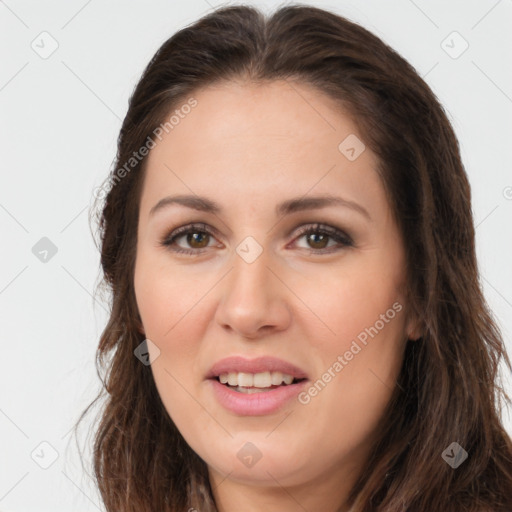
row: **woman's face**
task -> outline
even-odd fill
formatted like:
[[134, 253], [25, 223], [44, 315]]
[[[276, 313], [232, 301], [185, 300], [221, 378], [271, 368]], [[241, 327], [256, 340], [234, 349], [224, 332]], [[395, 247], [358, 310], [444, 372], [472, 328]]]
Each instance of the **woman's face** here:
[[[407, 336], [414, 333], [406, 320], [404, 296], [405, 262], [403, 244], [377, 171], [377, 157], [364, 145], [352, 119], [334, 110], [334, 103], [309, 86], [276, 82], [267, 85], [231, 84], [203, 89], [193, 95], [197, 102], [195, 108], [186, 108], [150, 152], [141, 200], [135, 273], [136, 299], [153, 360], [151, 368], [163, 405], [189, 445], [207, 463], [212, 477], [269, 486], [299, 485], [333, 476], [352, 478], [366, 456], [384, 410], [395, 387]], [[197, 225], [171, 241], [175, 229]], [[187, 205], [166, 198], [187, 195]]]

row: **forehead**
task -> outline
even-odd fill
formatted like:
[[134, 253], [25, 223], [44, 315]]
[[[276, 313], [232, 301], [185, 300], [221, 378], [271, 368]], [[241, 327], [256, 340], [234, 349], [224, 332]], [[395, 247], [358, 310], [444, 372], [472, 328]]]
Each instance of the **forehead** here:
[[[334, 188], [342, 188], [349, 195], [357, 195], [362, 192], [383, 196], [376, 170], [377, 157], [366, 147], [355, 160], [347, 158], [345, 140], [359, 152], [364, 148], [363, 138], [350, 116], [341, 110], [340, 105], [311, 86], [288, 81], [278, 81], [264, 84], [229, 82], [203, 88], [190, 95], [197, 101], [196, 105], [179, 116], [179, 122], [174, 124], [150, 152], [147, 163], [146, 191], [155, 198], [165, 190], [208, 195], [232, 194], [225, 199], [246, 198], [249, 193], [254, 201], [261, 197], [281, 199], [284, 192], [288, 195], [302, 195], [314, 188], [315, 192], [332, 193]], [[173, 111], [181, 109], [178, 103]]]
[[[181, 116], [180, 122], [171, 129], [175, 148], [195, 139], [195, 157], [200, 156], [204, 147], [211, 152], [235, 150], [243, 148], [246, 156], [256, 155], [259, 148], [267, 149], [259, 157], [267, 156], [269, 159], [294, 148], [299, 155], [307, 150], [300, 150], [305, 144], [309, 150], [316, 148], [320, 151], [327, 149], [338, 151], [338, 139], [354, 134], [362, 138], [350, 116], [341, 110], [341, 105], [319, 91], [305, 84], [282, 80], [260, 84], [248, 82], [225, 82], [198, 90], [193, 95], [197, 104], [188, 114]], [[157, 148], [153, 153], [156, 157], [159, 152]], [[173, 107], [179, 111], [180, 105]]]

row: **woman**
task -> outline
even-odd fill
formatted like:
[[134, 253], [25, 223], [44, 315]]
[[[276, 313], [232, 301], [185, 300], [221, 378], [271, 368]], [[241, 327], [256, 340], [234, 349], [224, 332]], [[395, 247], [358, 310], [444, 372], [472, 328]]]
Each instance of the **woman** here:
[[321, 9], [297, 5], [284, 7], [267, 19], [252, 7], [236, 6], [218, 9], [171, 37], [155, 54], [135, 89], [119, 136], [117, 162], [109, 181], [101, 218], [101, 260], [106, 282], [112, 289], [112, 311], [98, 348], [98, 362], [107, 373], [104, 385], [108, 395], [95, 436], [94, 471], [107, 511], [219, 511], [294, 510], [358, 512], [512, 511], [512, 444], [500, 420], [501, 399], [509, 399], [499, 384], [499, 361], [511, 368], [502, 339], [479, 287], [469, 186], [452, 127], [434, 94], [405, 60], [364, 28]]

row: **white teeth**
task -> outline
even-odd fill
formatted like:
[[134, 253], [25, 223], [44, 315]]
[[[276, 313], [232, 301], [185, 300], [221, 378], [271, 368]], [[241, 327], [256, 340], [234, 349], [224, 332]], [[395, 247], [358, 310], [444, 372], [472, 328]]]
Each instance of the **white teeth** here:
[[294, 378], [293, 376], [284, 374], [283, 376], [283, 380], [286, 385], [288, 385], [292, 383]]
[[254, 378], [254, 374], [244, 373], [238, 373], [238, 384], [239, 386], [248, 387], [253, 387]]
[[262, 372], [264, 373], [260, 373], [254, 374], [253, 385], [255, 387], [261, 388], [270, 387], [271, 383], [272, 383], [271, 379], [271, 375], [270, 372]]
[[222, 384], [228, 384], [231, 386], [240, 386], [246, 388], [268, 388], [274, 385], [280, 385], [283, 383], [287, 385], [291, 385], [294, 379], [293, 375], [284, 374], [281, 372], [271, 372], [267, 371], [267, 372], [256, 373], [256, 374], [239, 372], [237, 373], [232, 372], [219, 375], [219, 379]]
[[266, 388], [246, 387], [242, 387], [238, 386], [234, 388], [235, 391], [247, 394], [262, 393], [266, 392]]
[[282, 383], [283, 375], [281, 372], [279, 372], [275, 371], [277, 372], [272, 372], [271, 376], [272, 384], [273, 385], [279, 385]]

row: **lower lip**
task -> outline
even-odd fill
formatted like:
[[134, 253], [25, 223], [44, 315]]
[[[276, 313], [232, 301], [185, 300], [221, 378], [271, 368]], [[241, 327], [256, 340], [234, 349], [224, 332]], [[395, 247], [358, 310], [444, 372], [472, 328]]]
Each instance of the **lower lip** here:
[[229, 388], [215, 379], [210, 379], [211, 384], [215, 395], [220, 404], [227, 409], [239, 415], [253, 416], [270, 414], [277, 411], [287, 403], [299, 394], [306, 384], [308, 380], [304, 380], [294, 384], [280, 386], [267, 391], [248, 394], [235, 391]]

